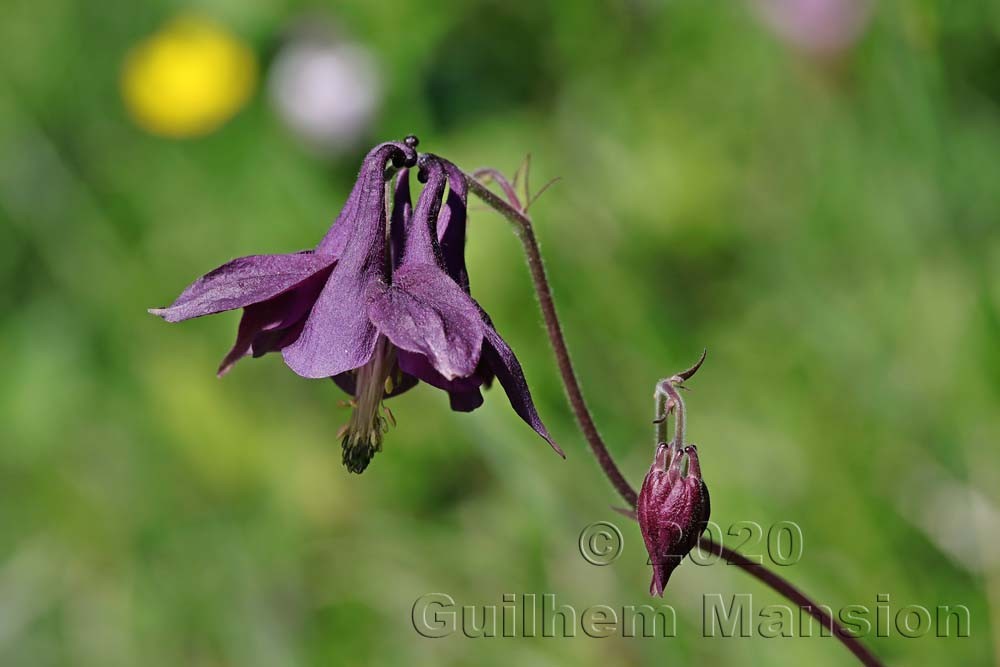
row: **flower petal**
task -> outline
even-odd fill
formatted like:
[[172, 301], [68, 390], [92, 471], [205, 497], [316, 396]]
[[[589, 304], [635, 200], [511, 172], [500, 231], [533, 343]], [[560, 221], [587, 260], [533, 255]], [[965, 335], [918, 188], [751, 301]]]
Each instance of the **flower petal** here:
[[200, 278], [187, 288], [169, 308], [149, 309], [150, 313], [160, 316], [168, 322], [177, 322], [197, 317], [243, 307], [264, 301], [292, 288], [328, 267], [337, 260], [327, 256], [316, 255], [309, 251], [291, 254], [259, 255], [237, 258], [219, 267]]
[[369, 307], [369, 317], [397, 348], [424, 356], [433, 368], [447, 381], [473, 374], [479, 360], [483, 337], [483, 326], [476, 304], [444, 271], [439, 260], [436, 237], [434, 232], [446, 181], [442, 161], [429, 154], [420, 157], [420, 176], [426, 183], [406, 229], [402, 262], [394, 272], [392, 284], [382, 289]]
[[266, 304], [255, 304], [244, 310], [238, 328], [237, 337], [233, 346], [221, 362], [217, 370], [217, 376], [221, 378], [231, 370], [235, 363], [248, 354], [255, 339], [261, 332], [274, 328], [274, 314], [266, 309], [260, 308]]
[[382, 180], [387, 165], [390, 160], [402, 166], [411, 166], [417, 163], [417, 154], [413, 148], [403, 142], [386, 142], [375, 147], [367, 154], [351, 192], [343, 208], [327, 233], [316, 248], [315, 253], [339, 257], [345, 249], [360, 215], [364, 215], [364, 207], [369, 204], [368, 184], [376, 174]]
[[403, 350], [396, 350], [400, 368], [404, 373], [404, 377], [413, 377], [418, 378], [430, 385], [448, 392], [451, 409], [458, 412], [471, 412], [483, 405], [483, 399], [480, 388], [484, 385], [484, 377], [492, 378], [492, 372], [481, 359], [475, 373], [467, 377], [448, 380], [436, 371], [426, 356]]
[[251, 353], [254, 358], [259, 358], [270, 352], [274, 352], [279, 351], [296, 340], [300, 334], [305, 322], [304, 320], [300, 320], [288, 328], [263, 331], [254, 337], [251, 347]]
[[390, 223], [390, 250], [392, 257], [393, 268], [397, 268], [402, 260], [403, 251], [405, 247], [406, 231], [411, 219], [412, 207], [409, 183], [409, 168], [398, 171], [394, 193], [394, 200]]
[[385, 250], [386, 214], [385, 199], [385, 168], [390, 159], [400, 159], [405, 163], [415, 162], [416, 155], [412, 148], [402, 143], [384, 143], [370, 151], [364, 162], [352, 196], [349, 215], [338, 218], [338, 224], [350, 227], [350, 234], [339, 260], [297, 339], [282, 350], [285, 362], [296, 374], [311, 378], [330, 377], [361, 366], [371, 358], [378, 333], [368, 318], [368, 302], [384, 283], [386, 263]]
[[465, 392], [476, 390], [482, 385], [483, 381], [479, 374], [482, 369], [478, 366], [476, 372], [466, 377], [459, 377], [449, 380], [436, 370], [430, 361], [425, 355], [400, 349], [396, 351], [400, 369], [406, 374], [419, 379], [434, 387], [450, 392]]
[[331, 377], [331, 380], [343, 391], [347, 394], [353, 397], [356, 392], [356, 374], [352, 371], [348, 371]]
[[316, 254], [338, 257], [342, 254], [353, 231], [360, 199], [364, 193], [364, 183], [360, 174], [345, 204], [332, 225], [315, 249]]
[[464, 174], [457, 166], [446, 160], [441, 160], [448, 178], [449, 190], [444, 206], [440, 213], [437, 224], [437, 235], [445, 270], [468, 294], [470, 290], [468, 274], [465, 262], [465, 253], [468, 187]]
[[298, 338], [282, 350], [284, 360], [292, 370], [303, 377], [314, 378], [330, 377], [361, 366], [369, 360], [374, 350], [377, 332], [367, 316], [369, 295], [377, 278], [382, 251], [372, 250], [372, 256], [364, 259], [364, 265], [359, 268], [356, 261], [346, 264], [346, 255], [335, 267], [314, 306]]
[[537, 413], [521, 367], [513, 352], [492, 326], [488, 324], [485, 327], [485, 342], [482, 353], [483, 359], [492, 369], [508, 397], [511, 405], [515, 412], [542, 437], [546, 440], [557, 453], [565, 458], [564, 452], [552, 439]]
[[277, 350], [282, 342], [287, 340], [288, 330], [302, 321], [309, 311], [326, 281], [329, 271], [321, 271], [301, 283], [294, 288], [266, 301], [245, 307], [239, 326], [236, 343], [221, 363], [217, 373], [220, 377], [226, 374], [236, 362], [253, 349], [254, 356], [260, 357], [267, 352]]
[[405, 245], [402, 264], [426, 264], [443, 267], [440, 257], [436, 231], [441, 204], [441, 200], [446, 184], [446, 177], [442, 160], [431, 154], [420, 155], [420, 163], [419, 177], [425, 184], [413, 213], [406, 227]]
[[479, 388], [468, 391], [460, 392], [449, 392], [450, 406], [453, 411], [460, 412], [471, 412], [480, 407], [483, 403], [483, 398]]
[[394, 275], [394, 282], [373, 299], [369, 311], [370, 320], [400, 349], [425, 355], [433, 367], [447, 380], [469, 376], [475, 372], [482, 348], [484, 327], [475, 304], [468, 295], [437, 266], [426, 264], [407, 264], [405, 259], [404, 264]]

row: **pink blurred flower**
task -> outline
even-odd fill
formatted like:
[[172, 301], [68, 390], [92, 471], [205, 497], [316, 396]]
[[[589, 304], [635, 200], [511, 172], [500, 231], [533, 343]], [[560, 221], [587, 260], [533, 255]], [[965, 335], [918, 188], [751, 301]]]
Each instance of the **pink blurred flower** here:
[[836, 55], [849, 49], [865, 31], [871, 15], [871, 0], [751, 0], [758, 16], [777, 36], [787, 43], [805, 52], [820, 56]]

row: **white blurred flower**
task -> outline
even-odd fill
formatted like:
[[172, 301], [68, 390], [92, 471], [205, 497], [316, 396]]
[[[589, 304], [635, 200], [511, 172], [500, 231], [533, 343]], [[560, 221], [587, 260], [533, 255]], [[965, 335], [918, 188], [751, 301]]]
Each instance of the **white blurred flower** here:
[[337, 153], [351, 147], [361, 139], [373, 120], [381, 100], [381, 83], [375, 59], [367, 49], [361, 45], [320, 38], [313, 34], [289, 41], [279, 52], [271, 68], [269, 79], [269, 92], [272, 103], [283, 120], [305, 143], [324, 153]]
[[782, 40], [803, 51], [820, 56], [836, 55], [850, 48], [863, 33], [869, 21], [871, 10], [871, 0], [752, 0], [753, 5], [762, 21]]

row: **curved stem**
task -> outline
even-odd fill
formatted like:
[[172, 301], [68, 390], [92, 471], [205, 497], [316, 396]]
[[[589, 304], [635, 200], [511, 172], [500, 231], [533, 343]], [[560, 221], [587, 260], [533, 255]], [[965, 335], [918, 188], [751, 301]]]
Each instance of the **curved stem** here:
[[706, 537], [702, 537], [699, 544], [761, 581], [812, 615], [853, 653], [864, 666], [871, 667], [882, 667], [882, 663], [857, 638], [853, 636], [819, 605], [813, 601], [789, 581], [731, 549]]
[[[582, 431], [601, 468], [624, 500], [634, 509], [637, 502], [637, 494], [623, 475], [612, 457], [598, 431], [584, 399], [574, 370], [554, 304], [530, 218], [525, 212], [504, 201], [476, 179], [465, 174], [471, 192], [513, 224], [525, 250], [532, 279], [548, 334], [571, 407]], [[867, 667], [881, 667], [882, 663], [857, 639], [853, 636], [819, 605], [784, 578], [723, 545], [703, 537], [700, 544], [710, 549], [731, 564], [735, 565], [807, 611], [820, 622]], [[662, 383], [674, 390], [674, 380], [681, 381], [691, 376], [700, 365], [700, 361], [694, 367]], [[678, 419], [684, 409], [679, 394], [670, 398], [677, 401]], [[495, 170], [482, 170], [476, 174], [495, 175]], [[656, 417], [666, 417], [665, 413], [659, 410]], [[635, 518], [634, 511], [622, 513]], [[657, 435], [662, 432], [657, 424]], [[683, 432], [683, 422], [678, 425]], [[666, 388], [663, 393], [670, 394]]]
[[622, 474], [611, 456], [596, 427], [583, 397], [570, 357], [556, 312], [537, 241], [529, 218], [489, 190], [477, 180], [466, 175], [470, 190], [478, 197], [513, 223], [525, 250], [532, 279], [538, 298], [546, 328], [572, 409], [579, 425], [596, 458], [613, 485], [628, 504], [634, 507], [637, 501], [637, 494]]
[[491, 168], [483, 168], [473, 172], [473, 177], [487, 182], [491, 179], [500, 185], [506, 195], [508, 202], [514, 209], [519, 210], [523, 208], [514, 188], [508, 180], [498, 170]]
[[[656, 391], [658, 398], [656, 416], [658, 422], [662, 419], [665, 434], [665, 428], [666, 416], [672, 411], [676, 411], [674, 435], [671, 442], [679, 447], [684, 445], [686, 422], [686, 407], [676, 388], [680, 380], [677, 376], [659, 381]], [[661, 411], [661, 400], [665, 407], [665, 411]], [[658, 430], [657, 435], [661, 435]]]
[[668, 400], [665, 393], [656, 390], [654, 393], [654, 413], [656, 417], [654, 420], [654, 447], [666, 442], [667, 419], [672, 407], [668, 407]]

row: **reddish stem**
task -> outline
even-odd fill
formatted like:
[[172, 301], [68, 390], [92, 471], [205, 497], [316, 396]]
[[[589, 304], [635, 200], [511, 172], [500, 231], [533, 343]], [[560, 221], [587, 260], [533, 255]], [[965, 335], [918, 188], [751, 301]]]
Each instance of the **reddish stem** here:
[[[598, 431], [582, 394], [565, 341], [530, 218], [517, 204], [518, 200], [509, 184], [495, 169], [477, 170], [476, 175], [490, 176], [502, 184], [513, 204], [506, 202], [473, 177], [466, 175], [470, 190], [484, 202], [513, 223], [526, 253], [529, 268], [547, 331], [570, 404], [582, 432], [603, 471], [624, 500], [634, 509], [637, 502], [637, 494], [622, 474], [612, 457]], [[882, 663], [858, 640], [817, 604], [784, 578], [719, 543], [703, 537], [700, 543], [709, 548], [728, 562], [742, 569], [801, 607], [805, 608], [818, 620], [867, 667], [882, 667]], [[701, 361], [695, 367], [685, 372], [689, 378]], [[634, 512], [622, 512], [634, 518]]]
[[547, 333], [552, 345], [560, 373], [573, 411], [579, 425], [596, 458], [611, 482], [630, 506], [636, 506], [637, 494], [624, 477], [611, 456], [596, 427], [582, 394], [557, 315], [539, 249], [530, 220], [527, 216], [505, 202], [478, 181], [467, 176], [470, 190], [487, 204], [513, 222], [524, 247]]

